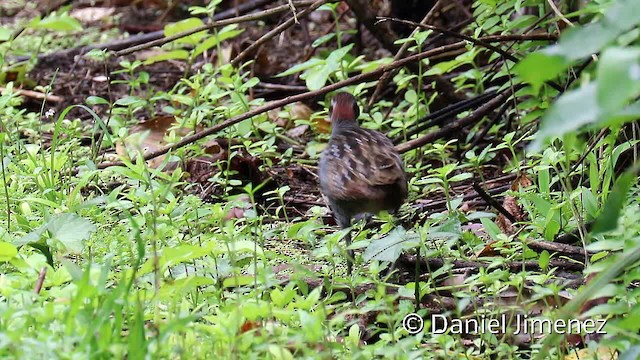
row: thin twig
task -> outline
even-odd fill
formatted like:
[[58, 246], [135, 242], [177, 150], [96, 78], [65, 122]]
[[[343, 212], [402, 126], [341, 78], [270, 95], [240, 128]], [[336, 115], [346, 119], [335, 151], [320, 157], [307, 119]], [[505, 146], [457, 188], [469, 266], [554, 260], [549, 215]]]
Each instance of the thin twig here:
[[547, 0], [548, 3], [552, 9], [555, 14], [564, 22], [571, 27], [574, 27], [575, 25], [565, 17], [557, 7], [554, 2], [553, 0]]
[[473, 182], [472, 186], [479, 196], [484, 200], [491, 206], [504, 216], [512, 223], [516, 223], [519, 221], [515, 217], [481, 187], [477, 182]]
[[487, 92], [470, 99], [461, 101], [447, 106], [439, 110], [433, 112], [418, 121], [416, 126], [406, 132], [406, 134], [401, 134], [392, 140], [394, 144], [398, 144], [403, 140], [419, 133], [434, 126], [441, 125], [446, 120], [454, 117], [460, 113], [471, 109], [485, 102], [496, 95], [495, 89]]
[[[51, 58], [68, 57], [77, 54], [83, 54], [95, 49], [117, 51], [131, 47], [140, 44], [160, 39], [164, 36], [164, 30], [154, 31], [154, 32], [131, 36], [124, 39], [120, 39], [100, 44], [78, 47], [50, 53], [38, 55], [38, 60], [42, 61]], [[213, 20], [218, 21], [232, 17], [237, 12], [241, 13], [248, 12], [272, 2], [274, 0], [256, 0], [241, 4], [235, 9], [229, 9], [214, 15]], [[19, 56], [11, 58], [11, 61], [25, 61], [31, 59], [33, 56]]]
[[[459, 42], [446, 45], [419, 53], [380, 67], [377, 69], [367, 73], [360, 74], [336, 83], [328, 85], [320, 89], [292, 96], [266, 104], [240, 115], [236, 116], [197, 133], [183, 138], [179, 141], [175, 143], [145, 154], [144, 159], [148, 160], [163, 155], [172, 150], [180, 148], [213, 134], [242, 121], [266, 112], [295, 102], [308, 100], [328, 93], [335, 90], [348, 86], [361, 83], [373, 78], [378, 77], [384, 73], [406, 65], [412, 62], [457, 49], [462, 48], [466, 46], [466, 42]], [[548, 34], [533, 34], [529, 35], [494, 35], [481, 38], [483, 41], [492, 42], [501, 42], [519, 40], [554, 40], [555, 36]], [[120, 166], [124, 163], [119, 162], [109, 162], [98, 164], [96, 168], [103, 169], [112, 166]]]
[[[59, 103], [64, 100], [61, 96], [54, 95], [30, 90], [16, 89], [13, 91], [18, 95], [28, 97], [37, 100], [44, 100], [47, 102], [55, 103]], [[0, 92], [5, 91], [6, 88], [0, 86]]]
[[[380, 95], [383, 89], [386, 85], [391, 77], [392, 72], [384, 74], [378, 82], [373, 94], [370, 98], [368, 103], [368, 107], [371, 107], [376, 102]], [[419, 24], [425, 24], [429, 23], [431, 19], [441, 4], [443, 0], [437, 0], [437, 1], [430, 10], [425, 16]], [[405, 42], [396, 53], [394, 57], [394, 61], [399, 60], [406, 52], [410, 45], [410, 42]], [[412, 31], [409, 37], [413, 37], [418, 31], [420, 27], [415, 27]]]
[[281, 33], [288, 28], [292, 26], [297, 22], [297, 17], [303, 17], [315, 10], [329, 0], [318, 0], [305, 9], [300, 12], [296, 17], [295, 13], [294, 16], [273, 29], [262, 36], [243, 51], [234, 58], [231, 62], [232, 66], [236, 67], [248, 56], [256, 49], [265, 43], [272, 38]]
[[[152, 41], [116, 52], [116, 56], [121, 56], [126, 55], [155, 46], [160, 46], [175, 40], [203, 31], [209, 30], [218, 27], [245, 22], [258, 20], [268, 16], [290, 10], [288, 3], [255, 13], [232, 18], [218, 21], [213, 21], [210, 23], [169, 36]], [[302, 7], [308, 6], [311, 1], [302, 1], [296, 4], [297, 6]]]
[[41, 269], [38, 276], [34, 290], [35, 293], [38, 294], [41, 292], [47, 271], [47, 267], [45, 266], [41, 268]]
[[[517, 63], [519, 59], [505, 51], [482, 40], [477, 38], [473, 38], [463, 34], [458, 33], [427, 24], [421, 24], [411, 21], [394, 18], [383, 17], [379, 17], [380, 22], [391, 21], [411, 26], [419, 27], [432, 30], [448, 36], [468, 41], [476, 45], [484, 47], [494, 52], [499, 54], [508, 60]], [[548, 81], [547, 83], [559, 92], [563, 92], [563, 88], [554, 82]]]
[[[480, 107], [464, 118], [452, 122], [446, 126], [438, 130], [415, 139], [413, 139], [397, 146], [396, 145], [396, 150], [401, 153], [420, 147], [450, 134], [480, 119], [488, 113], [496, 108], [511, 96], [511, 92], [507, 91], [503, 91], [493, 99], [489, 101], [484, 105]], [[519, 89], [525, 86], [521, 84], [515, 87]]]

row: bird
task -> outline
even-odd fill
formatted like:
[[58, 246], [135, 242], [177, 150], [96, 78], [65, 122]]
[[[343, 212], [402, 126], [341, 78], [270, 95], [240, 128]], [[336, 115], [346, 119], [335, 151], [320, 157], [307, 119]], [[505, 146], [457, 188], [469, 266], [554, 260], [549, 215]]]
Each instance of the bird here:
[[[395, 213], [407, 198], [408, 189], [407, 178], [401, 158], [389, 138], [377, 131], [360, 127], [357, 119], [360, 113], [356, 98], [348, 92], [338, 92], [333, 96], [329, 110], [331, 127], [331, 133], [328, 145], [322, 153], [319, 160], [318, 175], [320, 191], [328, 204], [338, 225], [343, 229], [351, 227], [353, 217], [361, 215], [376, 214], [384, 210]], [[353, 251], [348, 249], [347, 265], [349, 274], [352, 274], [353, 260]], [[347, 249], [351, 243], [350, 230], [345, 236]]]

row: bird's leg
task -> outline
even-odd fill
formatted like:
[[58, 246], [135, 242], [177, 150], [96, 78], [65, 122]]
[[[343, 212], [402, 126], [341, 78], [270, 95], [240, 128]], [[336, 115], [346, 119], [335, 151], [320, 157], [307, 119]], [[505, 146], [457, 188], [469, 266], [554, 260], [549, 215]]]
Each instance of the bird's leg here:
[[339, 212], [334, 211], [334, 217], [335, 215], [339, 226], [344, 229], [347, 228], [349, 229], [345, 237], [345, 241], [347, 249], [347, 262], [348, 274], [351, 275], [353, 266], [354, 258], [354, 254], [353, 250], [349, 249], [352, 241], [351, 233], [352, 231], [351, 224], [352, 226], [351, 216], [347, 214]]
[[354, 251], [348, 247], [350, 247], [352, 241], [351, 236], [352, 228], [351, 230], [350, 228], [345, 237], [345, 240], [347, 248], [347, 266], [348, 274], [351, 275], [352, 273], [354, 258]]

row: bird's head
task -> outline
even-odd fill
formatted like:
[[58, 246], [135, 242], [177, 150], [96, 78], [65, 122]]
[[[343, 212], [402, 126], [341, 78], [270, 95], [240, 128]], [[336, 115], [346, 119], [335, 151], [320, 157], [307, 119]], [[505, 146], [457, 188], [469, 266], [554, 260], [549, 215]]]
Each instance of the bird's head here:
[[331, 100], [331, 105], [329, 110], [332, 127], [334, 129], [344, 127], [349, 127], [358, 126], [357, 119], [359, 115], [359, 108], [356, 100], [354, 96], [345, 92], [337, 92]]

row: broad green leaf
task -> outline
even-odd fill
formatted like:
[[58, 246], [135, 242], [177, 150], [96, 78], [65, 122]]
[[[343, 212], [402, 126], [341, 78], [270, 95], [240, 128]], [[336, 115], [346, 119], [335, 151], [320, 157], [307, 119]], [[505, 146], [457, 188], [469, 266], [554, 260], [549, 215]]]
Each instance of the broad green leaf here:
[[550, 253], [546, 250], [545, 250], [541, 252], [538, 262], [539, 263], [539, 267], [544, 271], [546, 271], [548, 266], [550, 262]]
[[59, 241], [69, 250], [75, 253], [80, 253], [83, 249], [84, 243], [96, 229], [96, 226], [90, 221], [73, 213], [65, 213], [58, 216], [48, 223], [47, 228], [51, 235], [51, 237]]
[[597, 120], [601, 115], [601, 111], [597, 104], [596, 95], [597, 88], [595, 83], [590, 83], [579, 88], [565, 93], [555, 102], [543, 118], [535, 140], [531, 145], [531, 150], [536, 151], [540, 150], [543, 144], [548, 138], [561, 136], [568, 132], [576, 130], [581, 127]]
[[611, 5], [605, 13], [604, 17], [596, 22], [580, 27], [571, 28], [563, 32], [557, 44], [548, 47], [538, 52], [530, 54], [517, 64], [515, 70], [524, 80], [530, 83], [537, 89], [543, 83], [556, 77], [574, 61], [589, 56], [602, 50], [604, 46], [614, 41], [619, 35], [640, 23], [640, 1], [634, 0], [619, 0]]
[[597, 95], [598, 104], [605, 111], [613, 111], [621, 109], [631, 99], [640, 95], [640, 48], [620, 48], [616, 47], [607, 49], [602, 55], [598, 64]]
[[17, 247], [12, 244], [5, 242], [0, 242], [0, 262], [4, 262], [10, 260], [17, 255]]
[[332, 33], [327, 34], [318, 38], [312, 43], [312, 47], [316, 48], [332, 39], [336, 36], [336, 34], [332, 32]]
[[252, 275], [238, 275], [234, 276], [231, 276], [224, 279], [223, 282], [222, 286], [225, 288], [243, 286], [247, 285], [251, 285], [255, 283], [255, 277]]
[[306, 70], [324, 63], [324, 60], [316, 58], [313, 58], [309, 60], [300, 64], [298, 64], [283, 72], [276, 75], [276, 77], [281, 77], [290, 75]]
[[516, 65], [514, 71], [525, 81], [531, 84], [536, 91], [547, 81], [555, 78], [564, 70], [568, 67], [568, 62], [561, 56], [551, 56], [538, 51], [527, 56]]
[[307, 87], [311, 90], [315, 90], [319, 89], [325, 85], [328, 79], [335, 71], [339, 69], [341, 62], [346, 54], [350, 51], [354, 44], [350, 44], [350, 45], [334, 50], [327, 58], [323, 67], [319, 69], [310, 69], [306, 72], [304, 77]]
[[637, 180], [636, 175], [639, 166], [634, 166], [634, 168], [628, 170], [616, 180], [612, 190], [609, 194], [600, 215], [596, 220], [592, 229], [592, 234], [597, 234], [613, 230], [617, 228], [619, 215], [626, 200], [627, 195], [632, 184]]
[[5, 27], [0, 27], [0, 41], [8, 41], [10, 38], [11, 40], [12, 33], [13, 32], [9, 29]]
[[101, 97], [97, 96], [88, 96], [86, 100], [87, 105], [93, 106], [94, 105], [107, 105], [109, 104], [107, 100]]
[[[164, 28], [164, 35], [167, 37], [186, 31], [203, 26], [204, 24], [202, 20], [198, 18], [188, 18], [171, 24], [167, 24]], [[203, 38], [207, 36], [207, 31], [205, 30], [175, 40], [175, 42], [192, 45], [198, 44]]]
[[135, 105], [133, 104], [140, 105], [145, 104], [145, 100], [135, 96], [127, 96], [120, 99], [116, 100], [115, 105], [126, 106]]
[[209, 49], [214, 47], [223, 41], [234, 37], [238, 35], [245, 30], [237, 30], [237, 24], [233, 24], [225, 27], [219, 31], [218, 30], [217, 36], [212, 35], [206, 40], [199, 44], [195, 49], [193, 53], [194, 57], [199, 55], [205, 51]]
[[204, 246], [199, 246], [188, 244], [182, 244], [177, 246], [164, 248], [162, 254], [159, 259], [149, 258], [141, 267], [139, 271], [140, 275], [153, 271], [156, 264], [161, 271], [164, 271], [164, 267], [171, 267], [186, 262], [206, 256], [211, 252], [212, 244], [208, 244]]
[[473, 174], [469, 173], [462, 173], [455, 175], [448, 180], [451, 182], [456, 182], [463, 181], [469, 179], [473, 177]]
[[603, 22], [607, 26], [617, 29], [621, 33], [640, 23], [640, 2], [636, 0], [617, 0], [605, 13]]
[[363, 255], [364, 261], [373, 260], [379, 260], [393, 262], [399, 257], [402, 251], [417, 246], [418, 235], [409, 233], [403, 227], [397, 227], [384, 237], [372, 241], [366, 249]]
[[169, 60], [183, 60], [188, 59], [190, 53], [186, 50], [177, 49], [179, 50], [175, 50], [158, 54], [159, 55], [152, 56], [146, 59], [144, 63], [147, 65], [152, 64], [158, 62]]
[[562, 56], [566, 61], [571, 61], [583, 58], [597, 52], [608, 43], [614, 40], [618, 33], [616, 29], [604, 26], [601, 21], [583, 26], [569, 29], [563, 33], [558, 44], [546, 48], [542, 52], [549, 56]]
[[83, 29], [80, 22], [74, 18], [65, 13], [59, 15], [53, 14], [39, 21], [31, 21], [30, 27], [37, 29], [43, 29], [57, 31], [79, 31]]
[[491, 219], [485, 218], [480, 218], [481, 222], [485, 231], [489, 234], [492, 239], [496, 239], [502, 232], [498, 226]]

